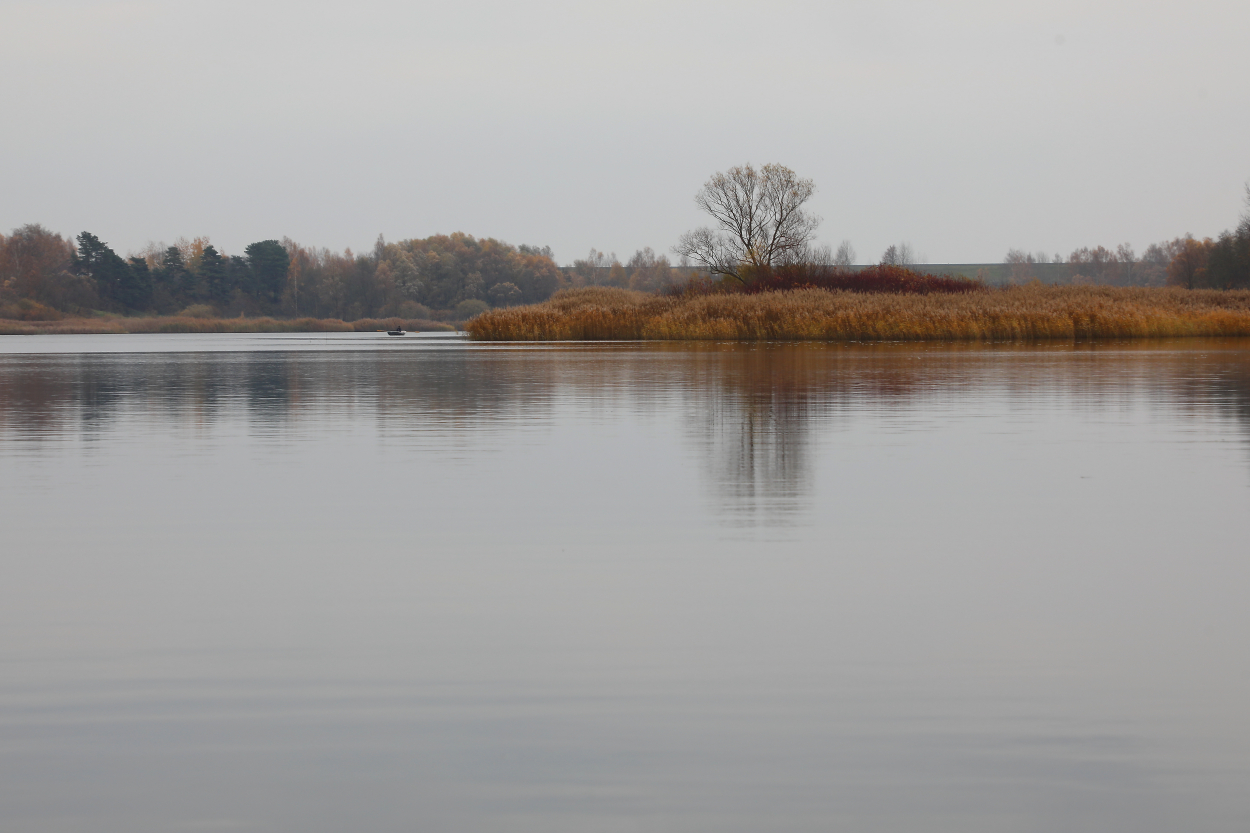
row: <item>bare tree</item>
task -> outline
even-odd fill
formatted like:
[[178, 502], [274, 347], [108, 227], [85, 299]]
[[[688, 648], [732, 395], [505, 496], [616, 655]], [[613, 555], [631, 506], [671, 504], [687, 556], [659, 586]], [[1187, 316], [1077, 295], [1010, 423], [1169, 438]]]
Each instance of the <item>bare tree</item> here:
[[1119, 262], [1116, 253], [1102, 246], [1091, 248], [1083, 247], [1073, 251], [1067, 260], [1074, 278], [1079, 275], [1096, 284], [1117, 284], [1120, 272]]
[[656, 291], [673, 283], [673, 271], [670, 263], [665, 255], [657, 255], [649, 246], [636, 251], [625, 266], [629, 273], [628, 280], [628, 288], [645, 291]]
[[696, 196], [696, 204], [716, 220], [716, 229], [704, 227], [685, 234], [674, 248], [676, 254], [696, 260], [712, 274], [730, 277], [745, 283], [759, 270], [800, 260], [806, 255], [820, 218], [804, 211], [801, 206], [814, 194], [815, 187], [811, 179], [799, 179], [792, 170], [779, 164], [767, 164], [757, 170], [748, 164], [714, 174]]
[[916, 264], [916, 256], [913, 248], [909, 242], [903, 242], [897, 245], [890, 245], [883, 254], [880, 262], [884, 265], [910, 266]]
[[597, 285], [603, 284], [607, 274], [614, 265], [620, 265], [615, 252], [610, 254], [591, 248], [587, 257], [583, 259], [575, 259], [573, 263], [573, 273], [582, 284]]
[[844, 268], [854, 265], [856, 257], [856, 252], [849, 240], [844, 239], [839, 246], [834, 256], [833, 265]]
[[1116, 252], [1116, 259], [1120, 266], [1120, 271], [1118, 283], [1122, 285], [1134, 285], [1138, 261], [1138, 257], [1130, 243], [1123, 243], [1118, 246]]
[[1047, 263], [1049, 259], [1045, 253], [1040, 251], [1035, 255], [1020, 249], [1012, 248], [1008, 252], [1004, 259], [1004, 263], [1008, 265], [1009, 282], [1013, 284], [1023, 283], [1031, 278], [1036, 278], [1036, 271], [1031, 267], [1035, 264]]
[[813, 243], [810, 243], [798, 251], [789, 253], [781, 263], [794, 263], [827, 265], [833, 262], [834, 255], [833, 249], [827, 244], [818, 246]]

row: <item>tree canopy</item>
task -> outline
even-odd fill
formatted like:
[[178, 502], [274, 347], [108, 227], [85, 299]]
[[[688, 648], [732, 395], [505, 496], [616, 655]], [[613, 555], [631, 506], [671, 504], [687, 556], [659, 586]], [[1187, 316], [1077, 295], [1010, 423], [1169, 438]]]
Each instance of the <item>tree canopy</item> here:
[[291, 256], [278, 240], [264, 240], [249, 245], [245, 248], [246, 260], [252, 274], [255, 292], [272, 302], [278, 301], [285, 290]]
[[715, 228], [703, 227], [684, 234], [674, 250], [677, 254], [698, 261], [709, 273], [748, 282], [752, 276], [776, 265], [795, 262], [807, 256], [820, 218], [805, 211], [802, 207], [815, 192], [813, 180], [800, 178], [790, 169], [780, 164], [765, 164], [758, 171], [750, 163], [713, 174], [695, 198], [697, 206], [715, 220]]
[[151, 299], [152, 286], [146, 269], [139, 273], [105, 243], [91, 233], [85, 231], [77, 236], [78, 247], [72, 259], [75, 272], [94, 281], [96, 290], [100, 298], [113, 302], [126, 309], [139, 310], [145, 308]]

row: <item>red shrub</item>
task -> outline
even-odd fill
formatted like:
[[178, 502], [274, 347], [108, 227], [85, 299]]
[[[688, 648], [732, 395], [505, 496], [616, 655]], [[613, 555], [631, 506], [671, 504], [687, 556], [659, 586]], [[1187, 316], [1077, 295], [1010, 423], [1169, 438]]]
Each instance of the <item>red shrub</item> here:
[[682, 285], [673, 286], [665, 293], [674, 296], [689, 296], [722, 293], [741, 293], [750, 294], [808, 288], [869, 293], [917, 294], [982, 292], [987, 288], [981, 281], [922, 272], [902, 266], [876, 265], [856, 271], [818, 264], [792, 264], [765, 271], [746, 284], [731, 280], [713, 281], [707, 278], [695, 278]]

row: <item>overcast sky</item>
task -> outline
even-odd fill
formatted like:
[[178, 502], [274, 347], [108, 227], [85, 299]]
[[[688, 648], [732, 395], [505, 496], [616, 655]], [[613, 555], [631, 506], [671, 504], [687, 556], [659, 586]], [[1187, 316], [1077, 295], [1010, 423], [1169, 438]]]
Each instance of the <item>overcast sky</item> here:
[[931, 262], [998, 262], [1011, 246], [1066, 254], [1082, 245], [1146, 244], [1190, 232], [1206, 237], [1236, 224], [1250, 172], [1250, 3], [1059, 0], [1004, 2], [513, 2], [462, 0], [454, 3], [164, 0], [0, 0], [0, 230], [35, 221], [67, 235], [90, 229], [123, 254], [149, 242], [204, 235], [231, 254], [255, 240], [287, 236], [311, 246], [369, 248], [379, 233], [394, 240], [454, 231], [552, 247], [563, 264], [595, 247], [626, 257], [643, 245], [667, 251], [683, 231], [703, 223], [692, 197], [710, 174], [736, 164], [779, 162], [816, 181], [821, 243], [850, 239], [862, 261], [875, 261], [889, 243], [907, 240]]

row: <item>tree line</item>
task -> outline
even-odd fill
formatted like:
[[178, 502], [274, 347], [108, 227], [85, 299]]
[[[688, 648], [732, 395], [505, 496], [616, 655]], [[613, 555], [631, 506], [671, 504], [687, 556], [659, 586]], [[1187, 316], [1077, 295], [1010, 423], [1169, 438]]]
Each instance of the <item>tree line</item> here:
[[514, 246], [490, 238], [478, 239], [462, 233], [389, 243], [380, 237], [371, 252], [358, 254], [305, 246], [286, 238], [263, 240], [247, 245], [241, 255], [225, 255], [206, 238], [181, 239], [173, 245], [153, 244], [125, 259], [89, 231], [69, 240], [38, 225], [27, 225], [0, 239], [0, 301], [24, 318], [41, 307], [72, 313], [101, 310], [123, 313], [310, 316], [352, 320], [372, 316], [432, 317], [434, 310], [480, 311], [490, 306], [544, 300], [563, 283], [549, 248]]
[[1048, 258], [1045, 252], [1030, 253], [1015, 249], [1010, 250], [1004, 260], [1013, 282], [1022, 282], [1036, 275], [1035, 265], [1060, 264], [1066, 266], [1063, 276], [1071, 283], [1090, 283], [1124, 286], [1177, 286], [1187, 288], [1250, 289], [1250, 184], [1246, 185], [1246, 210], [1236, 228], [1223, 231], [1217, 238], [1195, 239], [1192, 234], [1148, 246], [1139, 256], [1129, 244], [1121, 244], [1113, 251], [1102, 246], [1078, 248], [1065, 258], [1058, 254]]
[[179, 239], [174, 245], [154, 244], [124, 258], [89, 231], [70, 239], [32, 223], [0, 237], [0, 303], [9, 317], [34, 317], [47, 310], [74, 313], [101, 310], [123, 313], [308, 316], [353, 319], [372, 316], [432, 317], [435, 310], [479, 311], [490, 306], [544, 300], [565, 282], [548, 248], [512, 245], [459, 233], [390, 243], [380, 237], [371, 252], [359, 254], [305, 246], [288, 239], [255, 241], [236, 256], [220, 252], [207, 238]]
[[1184, 238], [1149, 245], [1140, 255], [1127, 243], [1112, 249], [1102, 246], [1078, 248], [1066, 257], [1057, 253], [1052, 257], [1043, 252], [1031, 253], [1016, 249], [1010, 249], [1003, 261], [1007, 268], [1007, 280], [1011, 283], [1023, 283], [1039, 278], [1047, 282], [1120, 286], [1164, 286], [1169, 284], [1168, 270], [1176, 254], [1184, 244]]
[[[702, 272], [729, 282], [748, 283], [776, 267], [791, 264], [819, 264], [850, 267], [855, 252], [845, 240], [836, 252], [812, 243], [819, 219], [802, 208], [814, 191], [813, 184], [781, 165], [743, 166], [713, 176], [696, 197], [696, 203], [715, 220], [715, 226], [686, 233], [673, 251], [682, 257], [677, 266], [649, 248], [639, 249], [626, 263], [595, 249], [565, 270], [556, 265], [549, 247], [521, 245], [459, 233], [389, 243], [380, 236], [370, 251], [359, 253], [304, 246], [287, 238], [261, 240], [246, 246], [241, 254], [224, 254], [205, 237], [156, 244], [124, 258], [90, 231], [68, 238], [32, 223], [0, 236], [0, 318], [30, 318], [63, 313], [80, 314], [98, 310], [122, 313], [305, 316], [351, 320], [369, 317], [466, 319], [489, 308], [544, 301], [560, 288], [604, 284], [656, 293]], [[1067, 282], [1200, 288], [1250, 288], [1250, 189], [1247, 185], [1247, 211], [1236, 228], [1202, 241], [1189, 235], [1149, 246], [1139, 257], [1131, 246], [1079, 248], [1066, 257], [1010, 250], [1005, 258], [1011, 280], [1021, 283], [1042, 273]], [[909, 243], [887, 248], [882, 265], [907, 266], [916, 260]]]
[[665, 257], [648, 248], [637, 251], [626, 264], [595, 250], [566, 270], [556, 266], [550, 247], [519, 245], [458, 233], [390, 242], [380, 236], [371, 250], [359, 253], [306, 246], [286, 238], [255, 241], [237, 255], [224, 254], [205, 237], [152, 244], [124, 258], [90, 231], [70, 239], [32, 223], [0, 237], [0, 318], [35, 318], [55, 312], [77, 314], [100, 309], [116, 313], [307, 316], [348, 320], [389, 316], [463, 320], [488, 308], [543, 301], [560, 288], [603, 284], [655, 292], [677, 281], [690, 270], [675, 269]]

